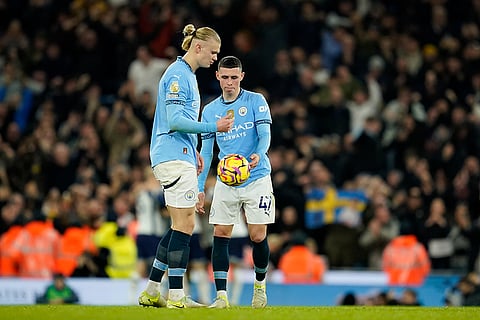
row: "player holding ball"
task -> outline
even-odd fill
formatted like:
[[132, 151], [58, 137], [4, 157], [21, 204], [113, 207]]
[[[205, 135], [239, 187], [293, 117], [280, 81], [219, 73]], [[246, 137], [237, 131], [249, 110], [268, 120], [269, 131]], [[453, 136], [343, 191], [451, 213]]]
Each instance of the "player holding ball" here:
[[227, 279], [229, 267], [229, 243], [234, 225], [240, 222], [244, 211], [249, 234], [253, 247], [253, 257], [255, 276], [252, 304], [253, 308], [263, 308], [267, 305], [266, 284], [266, 275], [270, 253], [267, 241], [267, 225], [273, 223], [275, 218], [275, 205], [270, 174], [271, 168], [267, 154], [270, 144], [271, 135], [270, 126], [272, 121], [268, 104], [262, 94], [241, 89], [240, 84], [244, 77], [241, 61], [233, 56], [226, 56], [219, 61], [216, 76], [222, 91], [222, 95], [206, 105], [202, 113], [202, 122], [211, 123], [226, 115], [234, 118], [234, 124], [230, 132], [202, 134], [202, 147], [200, 152], [204, 159], [204, 169], [199, 178], [199, 201], [196, 208], [199, 213], [204, 213], [204, 187], [213, 156], [213, 150], [215, 139], [219, 148], [219, 160], [230, 154], [239, 154], [250, 160], [250, 177], [239, 186], [230, 186], [224, 183], [216, 183], [208, 222], [214, 226], [214, 234], [212, 254], [212, 264], [217, 295], [215, 301], [208, 307], [213, 308], [229, 308], [229, 303], [227, 293]]

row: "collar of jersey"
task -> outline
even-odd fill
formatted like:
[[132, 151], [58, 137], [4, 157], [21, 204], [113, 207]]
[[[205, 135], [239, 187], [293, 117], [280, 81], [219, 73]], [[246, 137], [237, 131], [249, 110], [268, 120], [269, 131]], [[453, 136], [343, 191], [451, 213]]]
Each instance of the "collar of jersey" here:
[[189, 69], [193, 74], [193, 71], [190, 65], [184, 60], [182, 56], [177, 56], [177, 61], [180, 61], [184, 63]]
[[240, 97], [243, 93], [245, 91], [241, 88], [240, 87], [240, 91], [236, 99], [231, 101], [226, 102], [223, 97], [223, 94], [221, 97], [221, 101], [223, 104], [227, 104], [228, 105], [233, 103], [240, 98]]

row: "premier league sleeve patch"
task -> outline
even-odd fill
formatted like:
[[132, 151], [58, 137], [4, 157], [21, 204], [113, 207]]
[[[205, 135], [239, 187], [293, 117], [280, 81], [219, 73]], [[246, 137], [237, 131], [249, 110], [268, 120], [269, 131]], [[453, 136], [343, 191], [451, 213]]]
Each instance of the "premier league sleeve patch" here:
[[180, 86], [179, 85], [178, 81], [172, 81], [169, 86], [169, 88], [167, 94], [167, 99], [174, 99], [179, 97]]

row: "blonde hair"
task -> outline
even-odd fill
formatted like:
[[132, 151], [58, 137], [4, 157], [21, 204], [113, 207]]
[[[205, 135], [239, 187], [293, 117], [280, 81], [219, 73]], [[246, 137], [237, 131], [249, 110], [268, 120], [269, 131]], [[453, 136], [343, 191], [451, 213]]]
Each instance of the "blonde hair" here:
[[184, 38], [182, 42], [182, 46], [181, 46], [183, 50], [188, 51], [191, 45], [193, 39], [196, 38], [200, 40], [207, 41], [210, 39], [215, 39], [218, 43], [222, 43], [220, 37], [216, 31], [211, 28], [207, 27], [200, 27], [197, 30], [193, 24], [189, 24], [184, 27], [183, 32]]

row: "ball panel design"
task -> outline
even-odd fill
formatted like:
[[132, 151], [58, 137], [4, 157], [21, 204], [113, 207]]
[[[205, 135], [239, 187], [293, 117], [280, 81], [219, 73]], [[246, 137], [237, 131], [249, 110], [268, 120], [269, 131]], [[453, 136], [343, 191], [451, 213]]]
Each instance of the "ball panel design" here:
[[237, 154], [232, 155], [228, 155], [221, 159], [217, 167], [217, 174], [220, 180], [225, 184], [229, 186], [238, 186], [244, 183], [249, 178], [250, 174], [250, 166], [248, 160], [244, 156]]

